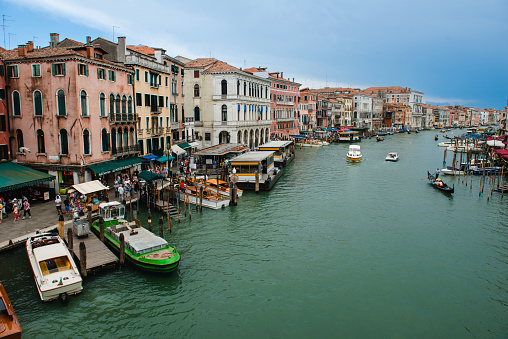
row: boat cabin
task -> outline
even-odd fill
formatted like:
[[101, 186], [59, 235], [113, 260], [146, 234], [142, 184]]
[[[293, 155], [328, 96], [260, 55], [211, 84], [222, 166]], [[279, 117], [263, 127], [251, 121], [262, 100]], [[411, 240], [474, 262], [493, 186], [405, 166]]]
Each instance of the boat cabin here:
[[254, 152], [249, 152], [241, 155], [235, 158], [231, 159], [231, 165], [236, 171], [238, 178], [237, 186], [242, 189], [254, 189], [256, 180], [256, 173], [259, 173], [259, 183], [260, 189], [265, 190], [270, 189], [280, 176], [282, 172], [280, 169], [276, 169], [274, 162], [274, 151], [258, 151]]
[[343, 132], [339, 132], [339, 142], [356, 142], [360, 141], [359, 132], [355, 131], [341, 131]]
[[119, 202], [117, 201], [111, 201], [113, 202], [101, 203], [99, 206], [99, 216], [101, 216], [104, 220], [105, 221], [109, 221], [119, 219], [123, 219], [125, 215], [125, 206]]
[[274, 158], [275, 166], [280, 167], [286, 166], [290, 162], [294, 159], [294, 143], [291, 139], [290, 141], [271, 141], [260, 146], [259, 147], [259, 151], [274, 151]]

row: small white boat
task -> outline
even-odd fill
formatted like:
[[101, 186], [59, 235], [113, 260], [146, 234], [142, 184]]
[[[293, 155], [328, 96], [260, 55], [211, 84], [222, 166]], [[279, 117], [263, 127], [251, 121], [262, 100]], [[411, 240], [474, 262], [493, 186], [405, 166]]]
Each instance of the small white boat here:
[[394, 162], [398, 161], [399, 158], [398, 153], [392, 152], [390, 153], [388, 153], [387, 158], [386, 156], [385, 161], [389, 161]]
[[347, 160], [353, 162], [360, 162], [362, 158], [362, 154], [360, 150], [360, 146], [358, 145], [351, 145], [349, 146], [349, 150], [347, 153]]
[[328, 146], [329, 144], [330, 143], [324, 140], [321, 141], [322, 146]]
[[317, 140], [313, 139], [309, 139], [311, 140], [307, 140], [300, 144], [301, 146], [308, 147], [321, 147], [323, 146], [321, 142]]
[[464, 175], [464, 171], [458, 169], [454, 169], [450, 166], [447, 166], [447, 168], [444, 168], [440, 170], [441, 173], [445, 175]]
[[[229, 197], [219, 194], [217, 194], [209, 188], [203, 189], [203, 193], [202, 206], [213, 209], [220, 209], [229, 206], [230, 201]], [[200, 205], [201, 201], [199, 193], [201, 188], [197, 186], [188, 186], [185, 188], [185, 192], [181, 192], [178, 188], [178, 184], [174, 186], [178, 191], [178, 198], [182, 201], [188, 202], [195, 205]]]
[[29, 260], [32, 267], [37, 288], [42, 301], [50, 301], [59, 298], [64, 300], [70, 295], [82, 292], [82, 279], [78, 270], [65, 243], [57, 234], [49, 233], [45, 233], [30, 237], [26, 244]]

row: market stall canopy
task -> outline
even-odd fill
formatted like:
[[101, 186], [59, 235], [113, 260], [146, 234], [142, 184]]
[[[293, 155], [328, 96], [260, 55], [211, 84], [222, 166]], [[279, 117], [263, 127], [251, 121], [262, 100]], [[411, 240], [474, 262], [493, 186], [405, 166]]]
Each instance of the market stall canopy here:
[[148, 161], [150, 161], [154, 160], [158, 158], [158, 156], [154, 155], [146, 155], [148, 156], [143, 156], [142, 158]]
[[105, 186], [98, 180], [94, 180], [94, 181], [87, 182], [79, 184], [73, 185], [72, 188], [73, 188], [82, 194], [85, 195], [101, 191], [106, 190], [109, 188]]
[[98, 177], [102, 175], [107, 174], [129, 168], [141, 163], [144, 163], [142, 159], [138, 157], [132, 157], [128, 158], [110, 161], [90, 166], [89, 165], [89, 169], [93, 171]]
[[181, 144], [180, 142], [177, 146], [185, 150], [192, 147], [189, 143], [183, 142]]
[[184, 154], [186, 153], [182, 148], [177, 145], [172, 145], [171, 148], [172, 151], [178, 155]]
[[141, 171], [143, 172], [139, 173], [138, 178], [140, 178], [144, 180], [148, 183], [150, 183], [154, 181], [163, 180], [164, 180], [164, 178], [163, 176], [150, 171]]
[[163, 155], [165, 156], [160, 157], [157, 159], [155, 160], [158, 162], [163, 163], [165, 162], [174, 160], [175, 158], [171, 156]]
[[10, 162], [0, 163], [0, 192], [6, 191], [18, 188], [23, 187], [54, 180], [55, 176], [47, 174], [43, 172], [39, 171], [14, 163]]

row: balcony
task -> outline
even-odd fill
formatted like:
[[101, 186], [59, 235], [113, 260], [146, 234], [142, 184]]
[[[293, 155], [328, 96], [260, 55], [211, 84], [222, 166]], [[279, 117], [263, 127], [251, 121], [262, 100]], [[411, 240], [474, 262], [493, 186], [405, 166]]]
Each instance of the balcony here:
[[138, 144], [134, 145], [121, 147], [113, 147], [111, 150], [111, 154], [116, 157], [124, 156], [129, 155], [134, 155], [138, 153], [139, 153], [139, 145]]
[[142, 135], [143, 133], [143, 129], [138, 129], [138, 135]]
[[171, 122], [171, 130], [175, 130], [179, 129], [180, 125], [179, 122]]
[[154, 127], [152, 128], [151, 129], [150, 133], [152, 136], [156, 136], [159, 135], [164, 134], [164, 128], [162, 127]]
[[156, 82], [150, 82], [150, 87], [153, 88], [159, 88], [159, 84]]
[[296, 123], [297, 119], [298, 118], [292, 117], [284, 117], [282, 118], [275, 118], [276, 122], [291, 122], [295, 121]]
[[161, 114], [162, 112], [162, 108], [160, 107], [156, 107], [158, 108], [151, 108], [151, 114]]
[[295, 103], [291, 101], [276, 101], [276, 105], [294, 106]]
[[137, 122], [138, 117], [137, 114], [133, 113], [114, 113], [116, 114], [111, 114], [109, 115], [110, 119], [110, 123], [124, 123]]

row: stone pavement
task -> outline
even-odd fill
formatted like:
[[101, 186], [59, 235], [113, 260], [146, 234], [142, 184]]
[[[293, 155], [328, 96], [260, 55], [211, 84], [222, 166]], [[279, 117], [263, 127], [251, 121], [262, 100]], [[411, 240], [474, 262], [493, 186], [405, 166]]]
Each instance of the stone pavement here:
[[[0, 226], [0, 251], [8, 249], [12, 247], [24, 245], [24, 242], [37, 231], [50, 231], [58, 228], [58, 222], [59, 216], [55, 206], [54, 200], [43, 202], [38, 202], [31, 204], [31, 210], [32, 218], [28, 218], [28, 215], [23, 221], [23, 211], [21, 211], [20, 219], [14, 222], [14, 213], [9, 213], [8, 217], [4, 217]], [[119, 200], [119, 198], [115, 198], [114, 189], [113, 189], [108, 192], [108, 194], [110, 201]], [[65, 224], [72, 222], [72, 215], [68, 217], [66, 216], [64, 211], [64, 216]], [[62, 209], [64, 210], [63, 204], [62, 202]], [[12, 239], [12, 245], [9, 243]], [[63, 195], [61, 200], [64, 200]]]

